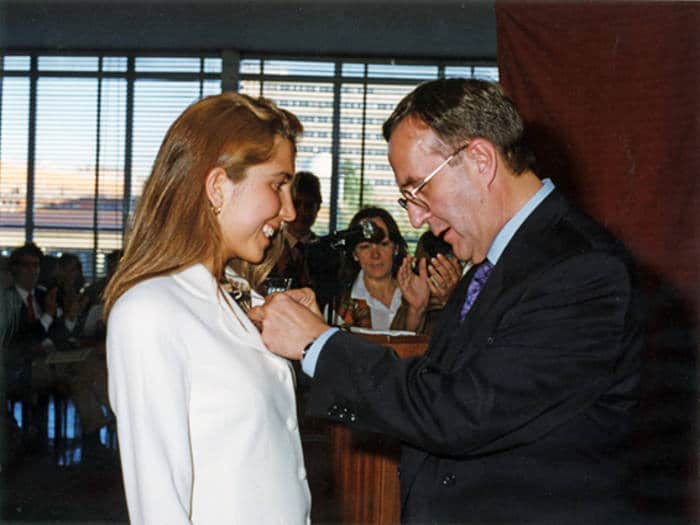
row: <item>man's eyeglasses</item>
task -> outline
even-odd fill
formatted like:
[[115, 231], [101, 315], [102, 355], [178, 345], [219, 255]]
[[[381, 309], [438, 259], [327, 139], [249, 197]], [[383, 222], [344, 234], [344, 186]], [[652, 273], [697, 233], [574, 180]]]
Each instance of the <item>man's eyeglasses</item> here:
[[400, 190], [402, 197], [398, 199], [398, 203], [402, 208], [407, 209], [409, 203], [410, 203], [424, 210], [428, 210], [429, 206], [428, 203], [416, 196], [432, 178], [436, 175], [452, 160], [464, 149], [470, 144], [468, 142], [458, 148], [451, 154], [436, 168], [412, 189], [402, 189]]

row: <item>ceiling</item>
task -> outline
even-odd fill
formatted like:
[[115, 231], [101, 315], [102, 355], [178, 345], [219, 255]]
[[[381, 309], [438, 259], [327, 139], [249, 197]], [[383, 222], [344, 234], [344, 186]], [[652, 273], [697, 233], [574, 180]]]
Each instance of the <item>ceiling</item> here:
[[0, 0], [0, 47], [10, 51], [93, 51], [98, 50], [121, 51], [139, 50], [162, 52], [238, 50], [244, 52], [311, 56], [423, 58], [448, 58], [493, 61], [496, 57], [496, 32], [493, 0], [437, 1], [358, 1], [306, 0], [299, 1], [149, 0], [35, 0]]

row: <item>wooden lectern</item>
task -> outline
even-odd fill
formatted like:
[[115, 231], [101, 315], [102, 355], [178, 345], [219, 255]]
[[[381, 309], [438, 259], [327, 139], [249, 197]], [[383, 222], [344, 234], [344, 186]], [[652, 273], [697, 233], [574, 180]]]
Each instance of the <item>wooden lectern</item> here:
[[[342, 524], [397, 524], [400, 520], [400, 503], [397, 467], [400, 446], [397, 440], [376, 434], [353, 431], [340, 424], [329, 424], [330, 452], [333, 500], [335, 506], [334, 513]], [[391, 347], [402, 357], [421, 355], [426, 351], [428, 340], [427, 336], [404, 336], [370, 335], [360, 335], [373, 342]]]

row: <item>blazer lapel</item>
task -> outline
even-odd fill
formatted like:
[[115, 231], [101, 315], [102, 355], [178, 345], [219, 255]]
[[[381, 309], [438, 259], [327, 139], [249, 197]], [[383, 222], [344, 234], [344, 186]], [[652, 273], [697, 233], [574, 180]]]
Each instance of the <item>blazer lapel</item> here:
[[260, 333], [256, 327], [237, 303], [225, 292], [223, 292], [223, 297], [219, 298], [219, 301], [225, 301], [226, 304], [221, 304], [218, 308], [221, 313], [223, 325], [226, 329], [235, 339], [244, 341], [248, 345], [259, 351], [272, 355], [266, 348], [262, 340]]
[[570, 206], [562, 195], [555, 189], [531, 214], [523, 223], [510, 241], [493, 269], [480, 293], [463, 322], [458, 321], [459, 312], [466, 296], [466, 291], [476, 269], [476, 265], [465, 275], [453, 294], [452, 298], [446, 307], [442, 322], [434, 331], [439, 335], [433, 338], [430, 347], [433, 357], [440, 361], [441, 367], [450, 368], [457, 358], [470, 358], [465, 353], [470, 352], [470, 343], [480, 334], [491, 330], [491, 325], [498, 322], [497, 316], [502, 313], [497, 305], [501, 297], [516, 284], [536, 272], [538, 267], [544, 267], [545, 260], [540, 259], [547, 250], [534, 249], [545, 237], [550, 243], [552, 236], [544, 233], [555, 228]]
[[205, 302], [207, 311], [197, 312], [206, 323], [218, 322], [237, 344], [244, 344], [266, 354], [272, 355], [266, 350], [259, 332], [252, 322], [234, 300], [224, 290], [220, 288], [216, 281], [205, 267], [200, 264], [196, 264], [174, 275], [174, 277], [187, 292]]

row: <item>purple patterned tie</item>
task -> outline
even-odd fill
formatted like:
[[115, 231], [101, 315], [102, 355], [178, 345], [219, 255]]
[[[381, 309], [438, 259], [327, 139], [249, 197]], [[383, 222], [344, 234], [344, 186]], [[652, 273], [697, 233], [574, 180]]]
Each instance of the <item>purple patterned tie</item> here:
[[493, 267], [492, 263], [486, 259], [477, 268], [469, 284], [465, 301], [460, 311], [460, 321], [464, 320], [468, 312], [475, 301], [481, 289], [485, 283]]

